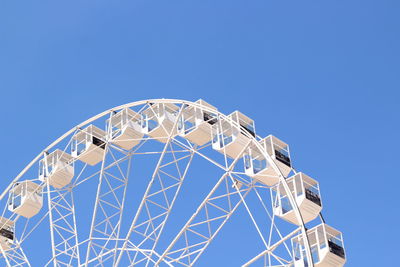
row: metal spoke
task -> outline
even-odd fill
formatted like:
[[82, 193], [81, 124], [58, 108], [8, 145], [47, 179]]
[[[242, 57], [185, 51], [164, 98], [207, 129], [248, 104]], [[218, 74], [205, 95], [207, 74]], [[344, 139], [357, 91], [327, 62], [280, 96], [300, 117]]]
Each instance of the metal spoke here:
[[[210, 192], [200, 205], [195, 212], [171, 243], [158, 260], [156, 264], [160, 264], [167, 257], [170, 264], [193, 265], [199, 258], [206, 248], [242, 202], [246, 195], [250, 192], [251, 186], [244, 184], [244, 189], [239, 190], [236, 184], [230, 182], [231, 180], [230, 173], [233, 169], [250, 142], [243, 149], [228, 167], [228, 171], [224, 173]], [[244, 193], [241, 199], [238, 195], [242, 192]]]
[[47, 192], [49, 215], [52, 250], [53, 257], [48, 264], [53, 263], [54, 266], [75, 265], [80, 265], [80, 258], [78, 245], [78, 235], [77, 230], [73, 194], [71, 188], [50, 191], [48, 183], [47, 185]]
[[[123, 212], [126, 193], [131, 163], [131, 157], [125, 158], [128, 162], [128, 166], [125, 171], [121, 165], [122, 162], [118, 160], [109, 146], [106, 146], [106, 151], [102, 164], [99, 179], [99, 183], [95, 202], [95, 206], [86, 255], [85, 266], [90, 262], [98, 262], [101, 266], [114, 259], [116, 252], [115, 248], [118, 247], [120, 229]], [[114, 254], [110, 258], [108, 251], [112, 250]], [[107, 159], [111, 161], [107, 166], [104, 164]]]

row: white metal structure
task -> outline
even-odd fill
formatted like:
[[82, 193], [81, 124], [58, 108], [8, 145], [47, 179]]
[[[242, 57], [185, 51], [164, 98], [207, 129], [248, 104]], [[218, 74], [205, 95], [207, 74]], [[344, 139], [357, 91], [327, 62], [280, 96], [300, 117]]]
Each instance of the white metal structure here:
[[[194, 266], [197, 262], [210, 266], [223, 265], [224, 257], [235, 258], [236, 265], [291, 266], [298, 264], [296, 244], [302, 244], [302, 260], [313, 266], [312, 246], [314, 241], [306, 229], [306, 223], [323, 222], [318, 210], [313, 210], [312, 216], [306, 215], [308, 185], [315, 187], [316, 181], [293, 170], [287, 144], [272, 136], [263, 139], [256, 135], [254, 122], [236, 110], [227, 117], [202, 99], [195, 102], [169, 99], [154, 99], [130, 103], [105, 111], [74, 127], [42, 151], [10, 184], [0, 196], [0, 200], [5, 206], [0, 222], [1, 256], [5, 266], [137, 266]], [[284, 196], [291, 208], [290, 219], [277, 212], [277, 204]], [[234, 236], [222, 231], [228, 220], [235, 230]], [[221, 246], [217, 241], [208, 249], [211, 241], [222, 235], [225, 243]], [[40, 195], [40, 207], [30, 203]], [[23, 196], [24, 200], [15, 208], [17, 196]], [[301, 186], [293, 192], [293, 187], [299, 179]], [[244, 243], [245, 237], [254, 235], [252, 241]], [[48, 203], [42, 206], [42, 198]], [[296, 174], [288, 179], [289, 173]]]

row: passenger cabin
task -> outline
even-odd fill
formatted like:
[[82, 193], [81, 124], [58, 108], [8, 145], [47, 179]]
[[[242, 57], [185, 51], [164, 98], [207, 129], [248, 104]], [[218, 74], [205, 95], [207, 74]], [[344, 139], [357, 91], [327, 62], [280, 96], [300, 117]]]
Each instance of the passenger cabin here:
[[10, 211], [27, 218], [30, 218], [38, 213], [42, 207], [43, 203], [42, 190], [41, 186], [30, 180], [15, 183], [9, 192], [9, 197], [8, 208]]
[[260, 141], [260, 143], [264, 149], [271, 158], [275, 164], [279, 171], [278, 171], [269, 163], [267, 159], [264, 155], [264, 151], [260, 151], [260, 149], [254, 145], [249, 147], [244, 156], [245, 170], [246, 175], [256, 179], [260, 182], [271, 187], [279, 182], [279, 175], [281, 174], [285, 177], [287, 177], [291, 170], [291, 164], [288, 145], [274, 136], [270, 135], [269, 136]]
[[261, 151], [257, 146], [252, 144], [248, 148], [244, 154], [243, 158], [244, 160], [244, 166], [246, 175], [257, 180], [262, 183], [269, 186], [273, 186], [279, 182], [279, 177], [264, 155], [264, 151]]
[[39, 161], [39, 179], [42, 181], [47, 183], [52, 186], [56, 188], [62, 188], [70, 183], [74, 175], [73, 159], [71, 155], [58, 149], [53, 152], [49, 154], [45, 155], [43, 159]]
[[0, 244], [1, 248], [5, 251], [9, 250], [14, 242], [14, 236], [15, 226], [14, 222], [10, 220], [3, 217], [0, 217]]
[[212, 147], [219, 152], [225, 154], [231, 158], [236, 158], [249, 142], [251, 138], [256, 136], [255, 131], [254, 121], [238, 111], [236, 111], [228, 115], [227, 119], [222, 119], [212, 126], [212, 132], [213, 138], [212, 143]]
[[286, 177], [288, 176], [292, 168], [291, 166], [291, 162], [289, 150], [289, 146], [285, 143], [276, 137], [272, 135], [269, 135], [261, 141], [261, 142], [267, 151], [268, 154], [270, 155], [282, 174]]
[[140, 123], [140, 115], [129, 108], [125, 108], [125, 109], [113, 114], [109, 120], [107, 120], [107, 125], [111, 127], [110, 133], [111, 137], [110, 139], [112, 143], [124, 149], [129, 150], [138, 144], [143, 136], [143, 134]]
[[73, 138], [72, 151], [72, 156], [78, 159], [83, 162], [93, 166], [102, 161], [104, 156], [106, 143], [105, 142], [106, 133], [102, 130], [93, 125], [90, 125], [84, 129], [77, 132]]
[[[345, 265], [346, 258], [343, 241], [342, 233], [335, 229], [325, 224], [321, 224], [307, 230], [307, 234], [309, 245], [310, 245], [313, 263], [315, 267], [340, 267]], [[292, 238], [292, 243], [294, 259], [294, 267], [306, 267], [312, 265], [307, 260], [304, 244], [306, 244], [301, 234], [300, 234]]]
[[174, 125], [177, 118], [177, 115], [179, 108], [177, 105], [170, 103], [150, 103], [148, 108], [142, 112], [142, 128], [144, 133], [157, 140], [161, 142], [166, 143], [170, 134], [175, 135], [177, 131], [174, 129]]
[[[183, 137], [191, 142], [200, 146], [206, 144], [212, 140], [212, 126], [217, 123], [217, 109], [203, 100], [200, 99], [195, 102], [197, 104], [201, 107], [189, 105], [185, 106], [179, 119], [178, 128], [179, 135]], [[209, 110], [205, 110], [206, 107]], [[213, 111], [208, 111], [211, 109]]]
[[[285, 180], [286, 181], [294, 198], [302, 216], [304, 223], [310, 222], [318, 216], [322, 209], [322, 204], [318, 182], [307, 175], [300, 172]], [[282, 184], [278, 184], [273, 188], [272, 192], [277, 193], [274, 197], [274, 214], [289, 222], [297, 225], [302, 224], [297, 219], [289, 200], [288, 195]]]

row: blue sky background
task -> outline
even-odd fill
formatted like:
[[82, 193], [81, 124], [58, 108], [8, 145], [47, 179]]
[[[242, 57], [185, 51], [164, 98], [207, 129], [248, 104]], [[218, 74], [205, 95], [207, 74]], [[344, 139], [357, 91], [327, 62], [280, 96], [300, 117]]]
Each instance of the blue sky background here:
[[349, 266], [392, 266], [397, 260], [400, 179], [397, 173], [399, 141], [400, 37], [400, 2], [395, 0], [279, 1], [210, 1], [99, 1], [1, 1], [0, 6], [0, 137], [2, 142], [0, 187], [5, 187], [12, 179], [37, 153], [63, 133], [82, 121], [111, 107], [138, 100], [152, 98], [204, 99], [226, 113], [238, 109], [255, 120], [258, 135], [274, 134], [290, 144], [294, 166], [320, 180], [324, 207], [324, 216], [328, 223], [344, 232]]

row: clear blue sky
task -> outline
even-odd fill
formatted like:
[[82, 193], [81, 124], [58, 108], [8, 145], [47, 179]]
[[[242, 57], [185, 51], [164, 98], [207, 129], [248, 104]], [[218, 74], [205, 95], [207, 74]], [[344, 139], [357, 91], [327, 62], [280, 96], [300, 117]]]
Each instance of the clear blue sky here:
[[0, 9], [0, 117], [2, 148], [0, 159], [1, 178], [0, 187], [4, 187], [42, 149], [67, 130], [84, 120], [104, 110], [124, 103], [151, 98], [205, 99], [226, 113], [238, 109], [255, 120], [259, 135], [275, 134], [290, 144], [295, 167], [312, 175], [321, 182], [324, 205], [324, 214], [328, 223], [344, 232], [349, 266], [393, 266], [397, 261], [400, 180], [397, 173], [399, 144], [400, 52], [400, 2], [396, 0], [270, 1], [205, 0], [201, 1], [1, 1]]

